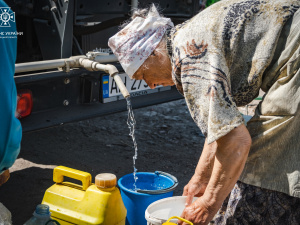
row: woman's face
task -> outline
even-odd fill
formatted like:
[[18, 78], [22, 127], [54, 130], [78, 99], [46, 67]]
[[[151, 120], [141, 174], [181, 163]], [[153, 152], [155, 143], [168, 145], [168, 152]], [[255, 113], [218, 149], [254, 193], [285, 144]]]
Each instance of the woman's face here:
[[161, 41], [157, 47], [138, 70], [137, 70], [133, 76], [133, 78], [139, 80], [143, 79], [149, 86], [152, 89], [159, 85], [168, 86], [173, 86], [174, 84], [173, 80], [172, 79], [172, 74], [171, 63], [169, 57], [166, 52], [165, 42]]

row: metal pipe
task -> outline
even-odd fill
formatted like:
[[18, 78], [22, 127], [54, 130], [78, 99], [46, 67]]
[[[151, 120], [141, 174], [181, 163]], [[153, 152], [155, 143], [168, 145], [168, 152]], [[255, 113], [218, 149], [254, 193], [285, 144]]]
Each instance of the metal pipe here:
[[34, 71], [44, 70], [49, 69], [53, 69], [61, 67], [64, 67], [66, 64], [65, 59], [57, 59], [57, 60], [39, 61], [35, 62], [23, 63], [15, 64], [15, 73], [27, 72]]
[[112, 65], [104, 65], [94, 61], [90, 60], [86, 58], [80, 58], [79, 60], [79, 64], [83, 67], [87, 69], [87, 70], [96, 71], [100, 70], [109, 73], [111, 77], [113, 77], [122, 94], [125, 99], [129, 97], [130, 97], [130, 95], [120, 76], [117, 74], [119, 73], [116, 67]]
[[[34, 62], [22, 63], [15, 64], [15, 73], [30, 72], [43, 70], [60, 68], [66, 66], [67, 62], [71, 64], [70, 66], [73, 67], [78, 67], [78, 61], [77, 63], [78, 58], [87, 58], [85, 57], [87, 56], [83, 55], [81, 56], [77, 56], [69, 58], [52, 60], [38, 61]], [[114, 62], [118, 61], [115, 55], [100, 55], [95, 57], [95, 61], [99, 62], [100, 63], [107, 63]]]
[[[107, 64], [109, 65], [105, 65], [106, 68], [105, 69], [115, 81], [120, 90], [122, 94], [125, 99], [129, 97], [130, 97], [130, 95], [120, 76], [118, 74], [119, 72], [115, 66], [111, 65]], [[98, 69], [101, 64], [98, 64], [97, 67]]]
[[134, 13], [132, 12], [138, 8], [138, 0], [131, 0], [131, 12]]
[[[100, 62], [93, 61], [89, 59], [85, 56], [74, 56], [76, 57], [71, 57], [67, 59], [62, 59], [43, 61], [15, 64], [15, 73], [27, 72], [34, 71], [50, 69], [53, 69], [61, 67], [66, 67], [68, 70], [73, 67], [83, 67], [90, 71], [98, 71], [100, 70], [109, 73], [111, 77], [113, 77], [121, 92], [124, 98], [130, 97], [130, 95], [122, 80], [118, 74], [119, 73], [116, 67], [112, 65], [105, 65], [98, 63]], [[115, 57], [107, 56], [102, 56], [97, 58], [97, 60], [103, 62], [107, 62], [113, 59]]]
[[105, 63], [116, 62], [118, 61], [117, 57], [113, 54], [111, 55], [99, 55], [94, 58], [94, 61], [101, 63]]
[[125, 99], [129, 97], [130, 97], [130, 95], [120, 76], [117, 74], [113, 75], [112, 75], [122, 94]]

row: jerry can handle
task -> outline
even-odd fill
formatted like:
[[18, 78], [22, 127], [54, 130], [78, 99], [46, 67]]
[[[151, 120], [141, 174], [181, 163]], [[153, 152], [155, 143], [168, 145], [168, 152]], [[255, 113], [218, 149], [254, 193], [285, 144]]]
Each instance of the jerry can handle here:
[[64, 176], [78, 180], [80, 180], [82, 183], [82, 189], [85, 190], [91, 185], [91, 183], [92, 177], [90, 173], [85, 172], [70, 168], [62, 166], [57, 166], [59, 167], [54, 168], [53, 175], [53, 181], [57, 183], [62, 183], [64, 180]]
[[170, 220], [175, 219], [181, 220], [182, 221], [191, 225], [193, 225], [193, 223], [187, 220], [177, 216], [172, 216], [174, 217], [170, 217], [167, 221], [166, 223], [170, 222]]

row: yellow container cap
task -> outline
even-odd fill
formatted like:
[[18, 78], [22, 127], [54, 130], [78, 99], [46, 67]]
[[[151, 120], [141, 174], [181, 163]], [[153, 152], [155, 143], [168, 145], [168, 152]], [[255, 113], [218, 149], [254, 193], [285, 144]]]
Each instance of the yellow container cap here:
[[99, 188], [112, 188], [116, 186], [117, 184], [117, 179], [116, 175], [109, 173], [102, 173], [97, 175], [96, 174], [95, 181], [95, 185]]

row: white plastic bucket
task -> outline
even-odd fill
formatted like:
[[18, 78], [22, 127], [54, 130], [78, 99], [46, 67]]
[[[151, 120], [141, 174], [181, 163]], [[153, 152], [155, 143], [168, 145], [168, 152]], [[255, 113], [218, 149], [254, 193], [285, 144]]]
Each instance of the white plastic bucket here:
[[[161, 225], [165, 222], [171, 217], [174, 216], [178, 216], [180, 217], [185, 207], [186, 197], [184, 196], [177, 196], [175, 197], [171, 197], [159, 200], [149, 205], [145, 212], [145, 217], [147, 221], [147, 225]], [[176, 223], [176, 219], [172, 220], [170, 221]], [[197, 198], [195, 196], [193, 200], [194, 202]]]

